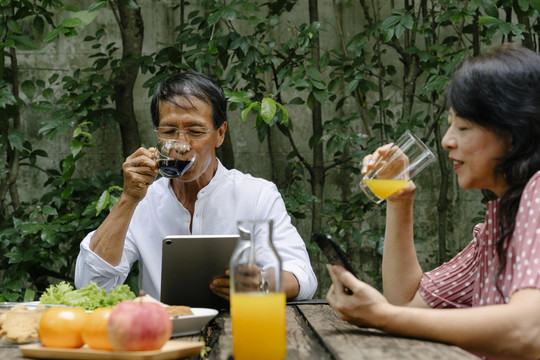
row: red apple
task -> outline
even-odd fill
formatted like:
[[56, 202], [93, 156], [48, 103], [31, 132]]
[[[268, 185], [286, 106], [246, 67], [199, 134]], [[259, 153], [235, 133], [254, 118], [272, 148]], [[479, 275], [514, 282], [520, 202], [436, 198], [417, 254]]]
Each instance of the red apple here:
[[135, 300], [133, 301], [121, 301], [115, 308], [110, 315], [108, 322], [108, 332], [109, 338], [115, 350], [132, 351], [140, 351], [159, 350], [169, 340], [172, 332], [172, 323], [167, 310], [163, 306], [156, 303]]

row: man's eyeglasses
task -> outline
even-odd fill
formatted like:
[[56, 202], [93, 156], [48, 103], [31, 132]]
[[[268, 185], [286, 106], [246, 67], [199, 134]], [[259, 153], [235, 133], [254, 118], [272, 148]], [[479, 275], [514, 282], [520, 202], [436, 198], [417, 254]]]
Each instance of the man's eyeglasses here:
[[204, 128], [190, 128], [183, 130], [181, 130], [175, 127], [169, 126], [158, 127], [154, 130], [158, 136], [159, 139], [178, 139], [180, 132], [189, 140], [201, 140], [206, 138], [212, 130]]

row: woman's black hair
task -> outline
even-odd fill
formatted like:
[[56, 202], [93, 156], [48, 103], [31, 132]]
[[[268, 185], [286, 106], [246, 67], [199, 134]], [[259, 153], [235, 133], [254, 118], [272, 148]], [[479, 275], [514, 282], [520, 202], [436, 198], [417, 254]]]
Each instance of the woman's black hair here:
[[531, 177], [540, 170], [540, 55], [518, 44], [507, 43], [474, 58], [464, 61], [455, 74], [446, 92], [448, 102], [458, 116], [473, 122], [502, 136], [509, 136], [511, 140], [511, 149], [499, 160], [495, 168], [495, 176], [504, 180], [507, 187], [500, 199], [498, 215], [498, 237], [496, 246], [499, 264], [495, 279], [497, 288], [500, 291], [497, 279], [506, 266], [507, 249], [516, 225], [515, 220], [523, 190]]
[[168, 101], [183, 109], [192, 109], [193, 105], [191, 99], [196, 98], [211, 106], [213, 124], [215, 129], [219, 128], [227, 119], [227, 100], [223, 91], [220, 85], [205, 74], [194, 72], [184, 72], [170, 77], [161, 83], [153, 95], [150, 108], [153, 125], [156, 129], [159, 124], [159, 105], [161, 101]]

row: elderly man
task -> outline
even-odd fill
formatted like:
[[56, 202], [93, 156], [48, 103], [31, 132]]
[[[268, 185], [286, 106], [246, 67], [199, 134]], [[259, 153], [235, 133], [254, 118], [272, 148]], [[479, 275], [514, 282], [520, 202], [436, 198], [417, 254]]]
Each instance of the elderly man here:
[[[282, 281], [284, 290], [288, 299], [310, 299], [317, 288], [317, 281], [312, 269], [304, 242], [288, 216], [282, 197], [273, 183], [238, 171], [226, 169], [216, 157], [215, 151], [223, 142], [227, 128], [226, 99], [221, 86], [205, 75], [193, 71], [173, 76], [163, 82], [154, 94], [151, 105], [152, 121], [161, 142], [167, 140], [174, 145], [170, 155], [180, 160], [187, 160], [196, 154], [193, 164], [178, 178], [161, 177], [157, 181], [158, 167], [155, 157], [156, 148], [140, 148], [127, 158], [123, 165], [124, 187], [122, 195], [100, 227], [86, 236], [82, 241], [76, 265], [75, 284], [80, 288], [92, 280], [103, 288], [109, 289], [124, 282], [133, 263], [139, 259], [140, 272], [139, 287], [152, 296], [159, 299], [161, 283], [161, 246], [164, 236], [186, 234], [200, 235], [219, 234], [237, 234], [236, 221], [250, 219], [270, 219], [274, 221], [273, 242], [282, 260]], [[210, 283], [210, 290], [225, 299], [229, 299], [229, 279], [221, 278]]]

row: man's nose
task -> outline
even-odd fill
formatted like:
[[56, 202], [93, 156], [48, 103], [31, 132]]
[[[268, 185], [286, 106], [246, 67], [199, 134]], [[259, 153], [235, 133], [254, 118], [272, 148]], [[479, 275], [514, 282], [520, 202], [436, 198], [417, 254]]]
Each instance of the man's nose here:
[[185, 142], [181, 140], [178, 140], [173, 149], [174, 152], [178, 154], [182, 155], [190, 151], [191, 149], [191, 148], [188, 142]]
[[188, 134], [187, 131], [183, 130], [177, 130], [177, 137], [178, 141], [181, 141], [189, 143], [190, 139]]

